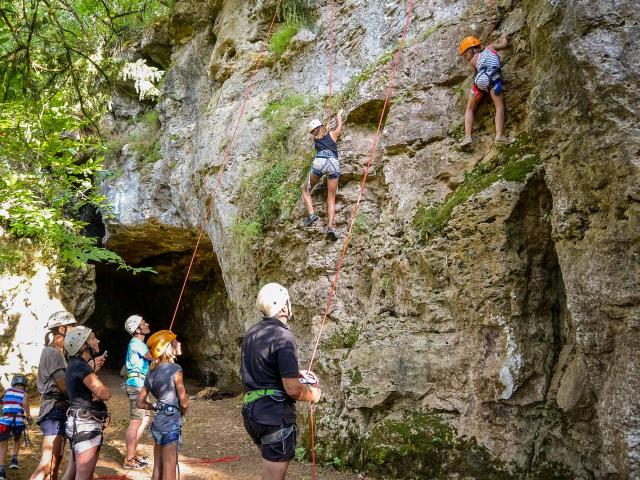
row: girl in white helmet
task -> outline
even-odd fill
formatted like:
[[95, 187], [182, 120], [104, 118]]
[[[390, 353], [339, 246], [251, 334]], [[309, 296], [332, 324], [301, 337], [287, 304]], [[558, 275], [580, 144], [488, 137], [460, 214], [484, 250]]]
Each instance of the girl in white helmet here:
[[100, 343], [90, 328], [79, 326], [65, 336], [64, 347], [69, 357], [65, 378], [70, 404], [65, 433], [70, 442], [72, 457], [67, 474], [71, 471], [76, 480], [92, 480], [95, 468], [103, 441], [103, 430], [109, 416], [105, 402], [111, 398], [111, 392], [101, 381], [96, 374], [92, 364], [98, 352]]
[[328, 221], [326, 231], [327, 235], [332, 241], [336, 241], [338, 237], [334, 227], [335, 215], [335, 200], [340, 172], [337, 145], [337, 141], [341, 134], [343, 125], [342, 115], [344, 110], [340, 109], [337, 115], [337, 125], [334, 130], [330, 130], [330, 124], [323, 126], [321, 121], [317, 119], [312, 120], [309, 125], [310, 134], [313, 136], [316, 155], [306, 182], [302, 186], [302, 195], [309, 214], [304, 221], [305, 226], [311, 226], [318, 218], [314, 211], [311, 193], [323, 175], [327, 174], [327, 199]]

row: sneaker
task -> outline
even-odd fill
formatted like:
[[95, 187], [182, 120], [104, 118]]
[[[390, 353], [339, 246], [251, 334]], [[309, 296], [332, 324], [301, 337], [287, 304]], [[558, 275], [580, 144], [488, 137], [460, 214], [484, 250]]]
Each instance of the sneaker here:
[[495, 138], [494, 142], [499, 145], [506, 145], [514, 143], [515, 139], [509, 137], [501, 136]]
[[12, 469], [16, 469], [20, 468], [18, 460], [16, 457], [12, 457], [12, 459], [9, 468]]
[[1, 469], [0, 472], [0, 480], [6, 480], [6, 473], [4, 469]]
[[150, 464], [148, 456], [136, 453], [134, 459], [138, 461], [138, 463], [145, 464], [143, 465], [148, 465]]
[[338, 236], [334, 228], [332, 227], [330, 227], [326, 229], [326, 231], [327, 237], [334, 242], [338, 240]]
[[123, 468], [129, 470], [133, 470], [142, 469], [146, 467], [146, 465], [138, 461], [138, 459], [134, 456], [133, 458], [129, 460], [125, 460], [123, 464]]
[[470, 137], [464, 137], [463, 139], [458, 145], [461, 149], [469, 147], [472, 143], [472, 137], [468, 136]]
[[319, 217], [315, 214], [312, 214], [305, 218], [304, 222], [304, 226], [307, 227], [311, 226], [314, 222], [318, 220]]

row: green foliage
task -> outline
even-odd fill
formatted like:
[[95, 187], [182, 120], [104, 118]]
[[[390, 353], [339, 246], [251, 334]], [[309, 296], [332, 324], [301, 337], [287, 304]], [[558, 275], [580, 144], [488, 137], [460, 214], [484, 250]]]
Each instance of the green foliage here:
[[465, 173], [464, 181], [440, 203], [435, 205], [424, 205], [419, 207], [412, 223], [425, 239], [441, 234], [448, 222], [455, 207], [464, 203], [471, 197], [485, 189], [497, 181], [501, 180], [522, 182], [539, 162], [539, 158], [535, 152], [528, 136], [525, 134], [520, 136], [514, 144], [503, 147], [498, 155], [488, 162], [479, 164], [470, 172]]
[[270, 131], [265, 137], [258, 151], [257, 168], [243, 181], [239, 200], [240, 214], [236, 222], [236, 233], [244, 240], [255, 241], [271, 224], [289, 217], [300, 195], [300, 187], [307, 173], [306, 166], [310, 164], [312, 151], [304, 151], [297, 147], [292, 147], [289, 143], [289, 136], [296, 118], [310, 106], [303, 96], [290, 92], [270, 102], [261, 113], [261, 118], [265, 119]]
[[314, 8], [310, 0], [283, 0], [281, 5], [280, 20], [286, 23], [301, 25], [309, 25], [312, 23], [314, 15]]
[[307, 452], [305, 448], [303, 447], [297, 447], [295, 450], [295, 460], [299, 462], [305, 461], [304, 460]]
[[286, 51], [291, 40], [297, 33], [299, 29], [299, 24], [287, 22], [279, 26], [273, 33], [269, 41], [268, 50], [278, 58]]
[[375, 227], [375, 222], [373, 218], [368, 214], [363, 212], [359, 212], [355, 220], [352, 231], [352, 235], [356, 236], [371, 232]]

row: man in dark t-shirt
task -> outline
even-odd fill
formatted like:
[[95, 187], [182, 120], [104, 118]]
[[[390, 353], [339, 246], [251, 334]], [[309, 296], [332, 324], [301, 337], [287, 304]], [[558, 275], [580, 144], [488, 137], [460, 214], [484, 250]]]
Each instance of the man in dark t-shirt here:
[[263, 480], [281, 480], [285, 478], [289, 462], [295, 456], [296, 438], [296, 417], [295, 400], [314, 402], [319, 400], [321, 393], [317, 387], [301, 383], [296, 342], [286, 323], [292, 317], [292, 309], [287, 289], [276, 283], [269, 283], [261, 289], [255, 302], [263, 316], [263, 320], [249, 329], [243, 340], [241, 356], [241, 374], [246, 393], [244, 399], [243, 416], [246, 430], [261, 450], [263, 461]]

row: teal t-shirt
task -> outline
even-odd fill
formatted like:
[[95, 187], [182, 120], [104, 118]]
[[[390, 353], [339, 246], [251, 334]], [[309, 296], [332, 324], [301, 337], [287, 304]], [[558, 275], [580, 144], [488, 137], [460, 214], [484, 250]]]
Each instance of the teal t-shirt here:
[[128, 347], [126, 359], [127, 379], [125, 383], [126, 385], [140, 388], [144, 385], [144, 381], [149, 369], [150, 361], [144, 358], [149, 351], [145, 343], [137, 338], [132, 338]]

